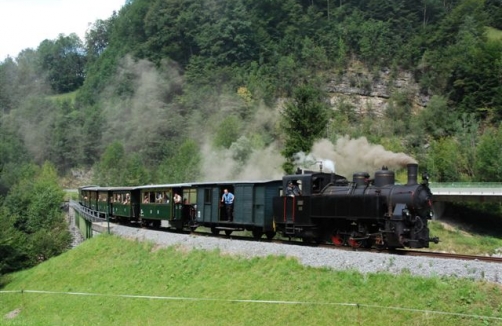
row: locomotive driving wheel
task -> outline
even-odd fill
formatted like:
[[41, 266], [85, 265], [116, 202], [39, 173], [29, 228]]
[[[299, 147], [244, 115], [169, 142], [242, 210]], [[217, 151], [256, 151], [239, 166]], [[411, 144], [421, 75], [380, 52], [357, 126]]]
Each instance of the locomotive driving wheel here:
[[365, 241], [367, 240], [361, 239], [363, 240], [359, 239], [349, 238], [347, 242], [348, 242], [349, 246], [351, 246], [353, 248], [358, 248], [365, 247]]
[[332, 236], [331, 234], [331, 239], [332, 243], [336, 246], [343, 246], [345, 244], [345, 240], [343, 236], [339, 234], [333, 234]]

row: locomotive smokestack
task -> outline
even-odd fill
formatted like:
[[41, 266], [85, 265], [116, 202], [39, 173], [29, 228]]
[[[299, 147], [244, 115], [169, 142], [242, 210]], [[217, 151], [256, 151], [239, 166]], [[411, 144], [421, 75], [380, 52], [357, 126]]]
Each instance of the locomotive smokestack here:
[[408, 175], [408, 181], [407, 185], [416, 185], [418, 182], [417, 183], [418, 164], [414, 163], [409, 163], [408, 165], [407, 163]]

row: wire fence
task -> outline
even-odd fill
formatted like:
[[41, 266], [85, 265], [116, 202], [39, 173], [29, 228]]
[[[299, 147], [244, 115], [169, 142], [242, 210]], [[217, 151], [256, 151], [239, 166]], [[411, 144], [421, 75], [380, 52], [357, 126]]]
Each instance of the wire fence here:
[[232, 303], [255, 304], [293, 305], [304, 305], [319, 306], [323, 305], [353, 307], [359, 310], [360, 308], [387, 310], [441, 315], [451, 316], [465, 318], [480, 319], [488, 321], [502, 321], [502, 317], [491, 316], [461, 313], [434, 310], [400, 307], [355, 303], [333, 302], [298, 301], [270, 300], [229, 299], [213, 298], [182, 297], [168, 296], [137, 295], [127, 294], [109, 294], [99, 293], [77, 292], [64, 292], [54, 291], [32, 290], [19, 290], [1, 291], [0, 289], [0, 294], [22, 294], [64, 295], [79, 296], [89, 296], [110, 297], [136, 299], [181, 301], [195, 301], [206, 302], [210, 301], [215, 302]]
[[437, 188], [490, 188], [497, 188], [502, 189], [502, 183], [498, 182], [452, 182], [438, 183], [430, 182], [428, 186], [432, 189]]

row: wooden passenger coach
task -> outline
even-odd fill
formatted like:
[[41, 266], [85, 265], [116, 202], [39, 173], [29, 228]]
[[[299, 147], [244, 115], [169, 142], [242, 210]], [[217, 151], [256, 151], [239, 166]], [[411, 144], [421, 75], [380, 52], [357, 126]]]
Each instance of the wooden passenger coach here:
[[[197, 194], [196, 187], [188, 182], [182, 184], [160, 185], [150, 185], [137, 188], [140, 194], [141, 201], [140, 208], [140, 214], [142, 223], [146, 226], [163, 227], [173, 228], [179, 230], [189, 229], [194, 227], [194, 221], [195, 217], [194, 206], [197, 201]], [[175, 199], [179, 195], [179, 202]]]
[[[271, 239], [275, 234], [275, 229], [272, 205], [274, 197], [280, 196], [282, 187], [282, 180], [268, 180], [264, 181], [238, 181], [152, 185], [137, 187], [100, 187], [92, 186], [80, 188], [81, 205], [98, 212], [100, 216], [109, 218], [123, 223], [138, 222], [143, 226], [164, 227], [173, 228], [177, 230], [193, 230], [200, 226], [210, 228], [213, 233], [217, 234], [223, 230], [228, 236], [234, 231], [251, 231], [255, 238], [261, 238], [264, 234]], [[233, 208], [232, 221], [227, 217], [225, 205], [221, 201], [224, 189], [228, 189], [235, 197]], [[181, 201], [175, 201], [178, 194]]]
[[[215, 235], [224, 230], [228, 236], [234, 231], [241, 231], [245, 230], [252, 231], [254, 237], [259, 238], [264, 234], [272, 238], [275, 234], [272, 207], [273, 196], [279, 196], [282, 186], [282, 180], [270, 180], [268, 181], [240, 181], [197, 184], [197, 192], [196, 221], [198, 225], [210, 228]], [[228, 221], [225, 205], [221, 201], [224, 189], [228, 189], [235, 197], [233, 208], [233, 221]]]

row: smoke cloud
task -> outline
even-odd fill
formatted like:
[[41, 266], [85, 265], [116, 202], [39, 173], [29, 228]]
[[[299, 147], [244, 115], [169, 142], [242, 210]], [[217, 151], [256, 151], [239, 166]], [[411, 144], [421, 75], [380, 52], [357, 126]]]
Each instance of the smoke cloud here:
[[[147, 148], [154, 148], [184, 133], [199, 141], [202, 157], [202, 178], [192, 181], [253, 180], [279, 179], [283, 176], [282, 164], [286, 161], [280, 153], [282, 149], [277, 124], [279, 117], [279, 111], [262, 106], [256, 107], [246, 106], [236, 94], [223, 94], [212, 103], [208, 103], [193, 112], [186, 118], [172, 100], [184, 85], [178, 67], [172, 63], [164, 63], [160, 69], [150, 62], [143, 60], [135, 61], [127, 56], [121, 63], [115, 86], [111, 85], [103, 95], [103, 115], [107, 124], [107, 130], [103, 136], [104, 144], [109, 143], [114, 140], [122, 140], [127, 152], [143, 152]], [[315, 143], [310, 153], [296, 153], [294, 162], [297, 167], [310, 170], [319, 171], [322, 163], [323, 172], [334, 172], [347, 177], [356, 172], [374, 172], [384, 165], [392, 169], [404, 168], [408, 163], [416, 163], [414, 159], [403, 153], [394, 153], [385, 149], [380, 145], [370, 144], [365, 137], [355, 139], [345, 136], [338, 139], [335, 144], [326, 139], [321, 140]], [[241, 118], [240, 134], [248, 137], [244, 141], [234, 140], [234, 144], [228, 149], [215, 149], [213, 139], [220, 122], [231, 113]], [[119, 100], [112, 93], [119, 87], [130, 87], [134, 96], [130, 97], [126, 96]], [[258, 143], [251, 141], [253, 137], [259, 139]], [[256, 132], [266, 130], [260, 134]]]
[[[408, 163], [417, 163], [413, 158], [403, 153], [396, 153], [386, 150], [383, 146], [372, 144], [364, 137], [353, 139], [345, 135], [334, 144], [327, 139], [323, 139], [315, 143], [310, 153], [296, 153], [294, 164], [298, 167], [308, 170], [319, 171], [322, 163], [322, 172], [333, 172], [348, 177], [357, 172], [367, 172], [371, 173], [380, 169], [384, 165], [394, 170], [401, 168], [405, 168]], [[203, 147], [204, 166], [203, 171], [203, 181], [242, 180], [260, 180], [279, 179], [283, 176], [282, 165], [285, 161], [280, 152], [277, 142], [275, 142], [264, 149], [254, 150], [245, 164], [239, 162], [232, 157], [233, 152], [229, 149], [215, 151], [208, 142]]]
[[284, 174], [282, 168], [284, 160], [279, 151], [275, 143], [263, 149], [254, 149], [245, 163], [239, 161], [234, 159], [232, 149], [227, 149], [215, 150], [210, 143], [205, 143], [202, 148], [203, 164], [203, 172], [202, 181], [242, 180], [263, 180], [280, 179]]
[[338, 139], [335, 145], [326, 139], [321, 140], [315, 143], [311, 152], [307, 154], [303, 153], [298, 153], [295, 162], [304, 168], [318, 171], [318, 168], [313, 169], [314, 164], [319, 166], [319, 162], [323, 162], [323, 171], [328, 172], [332, 172], [334, 167], [334, 172], [345, 176], [349, 176], [354, 173], [363, 171], [370, 172], [378, 170], [384, 165], [392, 169], [404, 168], [408, 163], [417, 163], [416, 160], [404, 153], [396, 153], [386, 150], [383, 146], [369, 143], [365, 137], [351, 139], [348, 135]]

